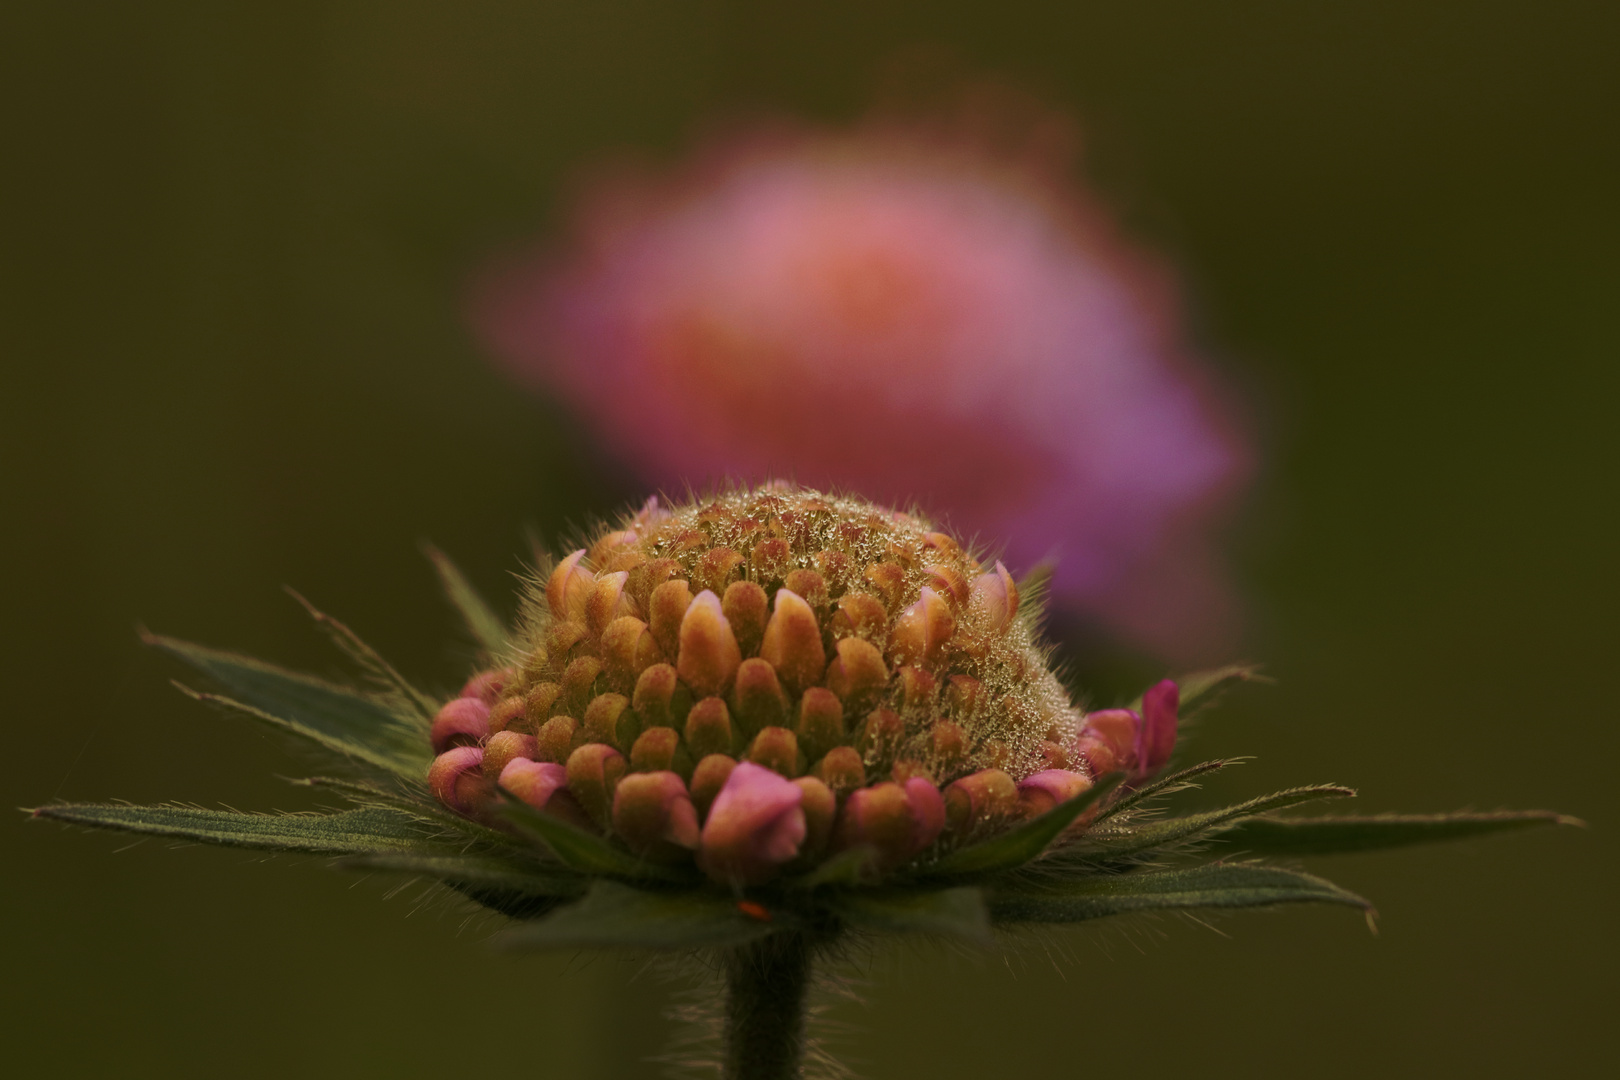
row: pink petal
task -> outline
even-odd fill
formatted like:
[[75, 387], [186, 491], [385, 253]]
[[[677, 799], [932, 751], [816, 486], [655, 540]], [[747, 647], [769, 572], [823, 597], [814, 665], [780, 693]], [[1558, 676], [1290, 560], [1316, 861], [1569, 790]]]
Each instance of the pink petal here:
[[795, 857], [807, 833], [800, 788], [773, 771], [747, 761], [736, 765], [711, 807], [701, 834], [700, 864], [715, 879], [751, 884], [767, 879], [776, 868]]
[[1174, 749], [1177, 734], [1179, 699], [1179, 688], [1175, 682], [1167, 679], [1160, 682], [1146, 692], [1143, 697], [1143, 724], [1138, 744], [1139, 771], [1141, 775], [1149, 775], [1159, 770], [1170, 758]]
[[441, 708], [430, 727], [430, 740], [435, 753], [441, 753], [457, 742], [479, 742], [489, 734], [490, 707], [477, 697], [461, 697], [451, 701]]

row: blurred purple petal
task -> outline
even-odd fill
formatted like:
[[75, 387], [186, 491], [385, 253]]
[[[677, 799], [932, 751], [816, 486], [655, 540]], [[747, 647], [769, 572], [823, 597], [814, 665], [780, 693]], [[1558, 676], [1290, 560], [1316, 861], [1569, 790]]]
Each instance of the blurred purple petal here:
[[543, 259], [490, 274], [476, 301], [478, 329], [517, 375], [566, 398], [592, 422], [611, 451], [656, 486], [782, 475], [892, 501], [917, 499], [960, 531], [1002, 546], [1015, 573], [1056, 556], [1055, 595], [1166, 655], [1191, 659], [1225, 647], [1236, 611], [1209, 537], [1211, 525], [1248, 472], [1248, 451], [1188, 348], [1164, 270], [1121, 241], [1090, 195], [1049, 168], [1007, 158], [970, 139], [943, 139], [888, 125], [841, 135], [779, 132], [713, 143], [683, 169], [656, 181], [601, 185], [579, 210], [574, 248], [566, 262]]

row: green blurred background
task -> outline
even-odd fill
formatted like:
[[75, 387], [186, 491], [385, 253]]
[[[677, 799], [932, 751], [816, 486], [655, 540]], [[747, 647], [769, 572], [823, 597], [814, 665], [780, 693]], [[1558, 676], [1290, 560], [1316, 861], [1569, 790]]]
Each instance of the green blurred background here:
[[[533, 525], [545, 537], [634, 496], [554, 407], [513, 390], [479, 357], [459, 314], [466, 277], [493, 250], [549, 229], [579, 163], [620, 149], [672, 157], [711, 119], [764, 110], [838, 122], [862, 113], [885, 61], [920, 43], [1037, 92], [1085, 123], [1091, 173], [1135, 230], [1185, 268], [1202, 339], [1257, 402], [1271, 461], [1240, 539], [1240, 564], [1256, 617], [1249, 645], [1281, 682], [1242, 693], [1197, 732], [1196, 753], [1259, 755], [1197, 797], [1208, 801], [1314, 780], [1358, 785], [1365, 811], [1554, 806], [1594, 826], [1315, 865], [1380, 903], [1380, 935], [1338, 909], [1135, 923], [1038, 938], [1006, 962], [905, 945], [862, 963], [865, 1005], [837, 1008], [845, 1056], [869, 1077], [1055, 1074], [1512, 1076], [1604, 1073], [1616, 996], [1616, 556], [1619, 8], [1602, 2], [707, 3], [12, 3], [0, 12], [4, 201], [0, 408], [5, 566], [6, 797], [10, 805], [105, 797], [298, 810], [315, 803], [277, 779], [312, 767], [273, 736], [182, 701], [165, 683], [174, 670], [136, 646], [135, 623], [325, 671], [330, 659], [280, 585], [292, 583], [414, 673], [448, 687], [467, 658], [416, 545], [429, 536], [500, 593]], [[666, 985], [620, 958], [496, 956], [488, 920], [305, 862], [80, 834], [6, 817], [0, 1028], [15, 1075], [208, 1076], [638, 1076], [663, 1040]], [[1107, 696], [1151, 666], [1081, 657]]]

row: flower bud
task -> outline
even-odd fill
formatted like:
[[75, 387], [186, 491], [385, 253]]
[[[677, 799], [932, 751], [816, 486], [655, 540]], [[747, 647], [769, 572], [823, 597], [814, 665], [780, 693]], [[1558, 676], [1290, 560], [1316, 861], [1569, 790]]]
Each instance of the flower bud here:
[[1073, 753], [1071, 748], [1057, 741], [1048, 739], [1039, 744], [1042, 766], [1047, 769], [1070, 770], [1076, 767], [1082, 767], [1077, 755]]
[[1119, 765], [1115, 752], [1110, 743], [1091, 732], [1082, 732], [1074, 745], [1074, 758], [1080, 762], [1093, 777], [1100, 777], [1118, 771]]
[[754, 576], [759, 580], [767, 582], [780, 582], [788, 571], [788, 563], [791, 556], [791, 547], [787, 541], [780, 537], [771, 537], [757, 543], [752, 550], [750, 560]]
[[699, 697], [721, 695], [728, 689], [741, 662], [740, 650], [728, 623], [722, 612], [719, 600], [712, 591], [705, 590], [693, 599], [682, 620], [679, 633], [679, 650], [676, 667], [682, 681]]
[[584, 613], [586, 625], [593, 634], [601, 635], [612, 621], [622, 616], [633, 616], [637, 613], [633, 600], [624, 592], [629, 572], [606, 573], [597, 578], [586, 600]]
[[[612, 573], [622, 572], [631, 573], [649, 560], [646, 555], [632, 548], [621, 548], [607, 554], [607, 561], [603, 566], [604, 571]], [[637, 604], [637, 610], [641, 610], [634, 594], [629, 591], [629, 586], [627, 581], [626, 594], [632, 602]], [[587, 556], [588, 561], [596, 562]]]
[[947, 787], [944, 793], [947, 826], [954, 835], [967, 835], [987, 823], [1016, 814], [1019, 807], [1019, 791], [1011, 777], [1000, 769], [992, 768], [979, 771], [957, 780]]
[[516, 672], [510, 668], [498, 668], [475, 673], [464, 685], [459, 696], [466, 698], [476, 698], [482, 701], [488, 706], [493, 706], [504, 691], [515, 680]]
[[774, 667], [782, 683], [791, 691], [796, 692], [819, 682], [826, 667], [826, 659], [819, 626], [813, 611], [803, 599], [786, 588], [777, 590], [773, 613], [765, 629], [760, 649], [760, 657]]
[[526, 725], [526, 707], [524, 698], [520, 697], [502, 698], [490, 710], [488, 727], [491, 734], [502, 732], [514, 727], [521, 728]]
[[579, 722], [571, 717], [563, 715], [549, 718], [539, 729], [536, 736], [535, 758], [540, 761], [560, 764], [566, 762], [571, 754], [581, 743]]
[[666, 658], [675, 657], [679, 651], [681, 626], [693, 599], [688, 583], [684, 580], [674, 579], [660, 584], [652, 591], [648, 604], [648, 623], [658, 645]]
[[769, 769], [747, 762], [736, 764], [709, 810], [702, 832], [698, 860], [700, 867], [716, 882], [742, 886], [760, 884], [774, 876], [782, 866], [795, 858], [806, 838], [807, 828], [802, 789]]
[[889, 649], [897, 664], [931, 664], [939, 657], [941, 649], [955, 631], [955, 620], [950, 611], [948, 603], [932, 588], [923, 586], [917, 602], [904, 610], [896, 620], [890, 639]]
[[868, 715], [856, 735], [855, 746], [864, 761], [869, 765], [889, 760], [897, 751], [905, 736], [905, 726], [901, 717], [889, 709], [879, 709]]
[[1058, 769], [1050, 769], [1034, 773], [1017, 784], [1019, 803], [1024, 816], [1033, 817], [1042, 814], [1088, 790], [1092, 785], [1092, 781], [1081, 773]]
[[914, 841], [915, 849], [919, 853], [931, 846], [943, 831], [946, 821], [946, 810], [942, 793], [932, 781], [915, 776], [903, 783], [915, 822]]
[[930, 578], [930, 585], [937, 593], [946, 598], [953, 607], [958, 608], [967, 602], [970, 592], [970, 586], [965, 576], [955, 568], [942, 564], [931, 564], [923, 568]]
[[946, 693], [946, 703], [951, 712], [960, 719], [971, 720], [978, 710], [983, 692], [983, 687], [979, 680], [966, 675], [954, 674], [948, 678]]
[[691, 706], [691, 693], [680, 684], [675, 669], [667, 663], [657, 663], [643, 671], [637, 681], [633, 699], [633, 705], [644, 727], [653, 726], [679, 727], [684, 721], [687, 711]]
[[[656, 519], [629, 518], [568, 557], [547, 577], [544, 600], [527, 599], [511, 641], [517, 673], [491, 670], [470, 679], [464, 703], [447, 707], [433, 732], [436, 753], [474, 742], [484, 750], [478, 777], [455, 774], [438, 786], [467, 806], [484, 774], [504, 775], [522, 760], [563, 767], [571, 806], [603, 828], [613, 817], [618, 782], [624, 775], [689, 774], [688, 795], [700, 822], [741, 766], [806, 781], [791, 787], [804, 831], [800, 854], [819, 852], [825, 833], [824, 804], [853, 808], [849, 825], [832, 828], [882, 840], [889, 861], [911, 859], [949, 822], [965, 836], [1051, 805], [1105, 767], [1122, 767], [1135, 777], [1162, 766], [1173, 747], [1178, 695], [1172, 683], [1150, 690], [1143, 713], [1096, 713], [1076, 731], [1076, 713], [1046, 662], [1032, 619], [1019, 619], [1018, 586], [1000, 563], [989, 569], [916, 517], [846, 497], [828, 498], [788, 485], [728, 491]], [[665, 803], [650, 781], [636, 781], [624, 804], [638, 806], [635, 847], [670, 843], [649, 826]], [[736, 846], [717, 842], [713, 873], [728, 881], [770, 876], [756, 861], [735, 872]]]
[[813, 610], [823, 610], [827, 600], [827, 586], [823, 575], [813, 569], [801, 568], [789, 572], [784, 579], [784, 587], [804, 599]]
[[669, 545], [670, 552], [677, 557], [703, 551], [709, 547], [709, 538], [703, 531], [696, 529], [683, 529], [673, 537]]
[[1179, 688], [1175, 682], [1167, 679], [1150, 688], [1143, 696], [1143, 721], [1137, 746], [1139, 776], [1148, 776], [1160, 770], [1169, 761], [1174, 749], [1178, 725]]
[[641, 610], [651, 613], [650, 595], [658, 586], [681, 577], [682, 571], [678, 561], [670, 558], [659, 558], [646, 561], [629, 570], [629, 576], [626, 589]]
[[1137, 750], [1142, 724], [1141, 717], [1130, 709], [1108, 709], [1094, 712], [1086, 715], [1077, 746], [1078, 753], [1085, 757], [1093, 775], [1098, 776], [1121, 770], [1134, 770], [1137, 762]]
[[732, 693], [733, 712], [743, 733], [748, 736], [767, 726], [780, 726], [787, 721], [788, 699], [780, 684], [775, 668], [768, 661], [756, 657], [743, 661], [739, 667]]
[[[617, 747], [628, 745], [639, 731], [634, 722], [634, 713], [627, 714], [629, 702], [623, 695], [610, 693], [596, 696], [585, 710], [582, 726], [584, 740], [604, 743]], [[628, 729], [635, 729], [621, 731], [621, 725]]]
[[912, 666], [902, 666], [895, 671], [901, 688], [901, 704], [908, 713], [921, 713], [928, 714], [934, 712], [938, 684], [933, 675], [920, 668]]
[[860, 755], [853, 747], [840, 746], [832, 749], [815, 764], [811, 771], [812, 775], [821, 780], [841, 799], [853, 791], [866, 785], [866, 772]]
[[880, 864], [891, 869], [916, 856], [936, 839], [945, 822], [945, 809], [938, 789], [923, 778], [913, 778], [904, 785], [888, 781], [855, 791], [847, 799], [839, 815], [833, 846], [841, 850], [859, 846], [870, 846], [878, 851]]
[[502, 731], [491, 736], [485, 746], [481, 767], [485, 776], [492, 780], [498, 778], [507, 764], [517, 758], [533, 759], [536, 753], [536, 741], [533, 736], [510, 731]]
[[545, 651], [550, 670], [559, 670], [565, 667], [581, 650], [590, 640], [590, 631], [582, 621], [565, 620], [554, 623], [547, 632]]
[[440, 754], [452, 747], [479, 743], [489, 732], [490, 709], [480, 698], [474, 697], [455, 698], [440, 709], [430, 727], [430, 742], [435, 753]]
[[439, 754], [430, 767], [428, 778], [429, 787], [441, 803], [452, 810], [467, 815], [475, 814], [483, 795], [480, 768], [484, 753], [481, 747], [463, 745], [451, 748]]
[[676, 731], [666, 727], [652, 727], [640, 733], [631, 748], [630, 759], [630, 771], [638, 773], [667, 771], [677, 773], [684, 778], [690, 776], [692, 771], [691, 757]]
[[610, 532], [604, 535], [593, 544], [585, 557], [585, 561], [598, 568], [608, 566], [621, 550], [629, 548], [639, 538], [635, 529], [625, 529]]
[[746, 657], [755, 655], [759, 649], [768, 615], [768, 600], [764, 589], [753, 581], [736, 581], [727, 587], [722, 598], [722, 612], [730, 624], [738, 643], [741, 654]]
[[664, 659], [662, 651], [645, 623], [641, 619], [625, 614], [611, 622], [602, 634], [600, 647], [604, 670], [619, 685], [629, 688], [644, 670]]
[[933, 774], [930, 769], [916, 760], [905, 758], [900, 758], [894, 762], [888, 771], [890, 780], [902, 784], [914, 777], [933, 778]]
[[581, 711], [595, 695], [595, 683], [601, 671], [601, 661], [593, 656], [581, 656], [569, 663], [563, 672], [560, 681], [562, 699], [572, 711]]
[[765, 727], [755, 737], [746, 756], [751, 762], [769, 768], [786, 777], [796, 777], [804, 772], [804, 759], [800, 752], [797, 738], [792, 731], [782, 727]]
[[941, 773], [948, 774], [960, 767], [968, 753], [968, 737], [961, 726], [949, 720], [937, 719], [930, 725], [929, 734], [930, 747], [936, 767]]
[[697, 560], [692, 579], [694, 585], [700, 590], [713, 592], [717, 596], [723, 595], [729, 586], [740, 574], [744, 558], [740, 553], [728, 547], [716, 547], [707, 551]]
[[827, 848], [835, 823], [838, 807], [836, 795], [828, 785], [815, 777], [805, 776], [791, 781], [801, 792], [801, 807], [804, 813], [806, 825], [806, 836], [800, 851], [800, 861], [819, 858]]
[[798, 742], [806, 757], [813, 760], [820, 758], [834, 747], [843, 743], [846, 735], [843, 704], [833, 692], [821, 687], [812, 687], [804, 691], [795, 725]]
[[847, 593], [837, 601], [837, 610], [831, 618], [831, 634], [836, 640], [852, 636], [871, 642], [880, 649], [887, 644], [889, 619], [883, 602], [869, 593]]
[[568, 783], [570, 792], [597, 826], [605, 829], [609, 823], [613, 792], [625, 772], [625, 758], [613, 747], [599, 743], [588, 743], [574, 750], [567, 762]]
[[871, 705], [887, 686], [889, 673], [879, 650], [869, 642], [856, 637], [845, 637], [836, 642], [836, 656], [827, 668], [825, 682], [827, 689], [838, 696], [850, 709], [859, 709]]
[[812, 557], [813, 562], [825, 581], [841, 588], [847, 585], [851, 576], [852, 561], [846, 552], [830, 549], [825, 549], [815, 553]]
[[614, 831], [634, 853], [660, 861], [679, 861], [699, 845], [700, 831], [695, 807], [680, 777], [672, 771], [655, 771], [626, 775], [619, 783], [614, 795], [612, 821]]
[[717, 697], [710, 697], [697, 702], [691, 709], [687, 716], [684, 730], [686, 743], [692, 755], [701, 758], [711, 754], [727, 754], [731, 752], [734, 738], [729, 712], [724, 701]]
[[1005, 769], [1012, 757], [1012, 752], [1004, 740], [991, 738], [983, 741], [980, 746], [980, 752], [984, 760], [988, 762], [990, 766]]
[[904, 568], [895, 562], [883, 562], [870, 565], [864, 570], [863, 578], [881, 599], [887, 612], [897, 608], [906, 591], [906, 574]]
[[706, 818], [714, 801], [726, 783], [737, 762], [728, 755], [715, 753], [703, 757], [694, 768], [689, 788], [692, 797], [701, 817]]
[[547, 582], [546, 597], [553, 618], [558, 621], [583, 621], [586, 603], [594, 582], [594, 574], [580, 565], [586, 550], [580, 549], [565, 557], [554, 569]]
[[986, 621], [990, 629], [998, 631], [1008, 626], [1016, 616], [1019, 604], [1019, 593], [1016, 583], [1003, 564], [998, 559], [993, 571], [981, 575], [971, 584], [969, 596], [969, 609]]
[[589, 829], [593, 824], [567, 788], [567, 769], [560, 764], [515, 758], [506, 765], [499, 775], [499, 786], [532, 808], [563, 819], [581, 828]]
[[560, 684], [553, 682], [539, 682], [532, 686], [525, 697], [525, 715], [536, 728], [551, 717], [561, 696]]

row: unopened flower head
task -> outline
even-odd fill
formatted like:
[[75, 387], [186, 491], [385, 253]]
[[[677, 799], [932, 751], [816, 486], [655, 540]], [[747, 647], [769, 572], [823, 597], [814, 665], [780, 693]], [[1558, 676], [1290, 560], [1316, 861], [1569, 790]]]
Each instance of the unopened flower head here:
[[1121, 240], [1095, 200], [1060, 169], [989, 149], [985, 140], [876, 123], [845, 135], [769, 131], [713, 143], [683, 168], [649, 181], [597, 184], [579, 212], [573, 252], [493, 274], [478, 296], [477, 321], [490, 346], [518, 375], [563, 395], [594, 425], [606, 446], [654, 487], [781, 476], [947, 513], [958, 533], [998, 544], [1017, 573], [1055, 556], [1055, 595], [1170, 656], [1225, 652], [1234, 609], [1209, 540], [1210, 525], [1246, 474], [1247, 449], [1183, 336], [1177, 302], [1163, 269]]
[[717, 881], [755, 885], [848, 848], [869, 847], [879, 868], [890, 869], [1049, 810], [1089, 789], [1099, 775], [1120, 771], [1139, 778], [1163, 767], [1174, 741], [1176, 702], [1173, 682], [1151, 691], [1141, 713], [1113, 709], [1091, 725], [1049, 668], [1029, 602], [1001, 561], [985, 562], [920, 518], [859, 500], [774, 483], [665, 510], [657, 502], [546, 568], [529, 593], [511, 666], [478, 672], [433, 723], [432, 789], [449, 809], [476, 816], [496, 798], [496, 784], [531, 806], [615, 836], [638, 854], [660, 861], [694, 862]]
[[1318, 877], [1254, 860], [1363, 850], [1572, 821], [1552, 812], [1292, 817], [1275, 811], [1355, 792], [1333, 783], [1296, 787], [1217, 809], [1166, 818], [1154, 803], [1232, 761], [1207, 761], [1155, 779], [1175, 748], [1178, 716], [1255, 673], [1242, 664], [1159, 682], [1130, 707], [1081, 712], [1062, 690], [1034, 636], [1034, 600], [1005, 569], [916, 517], [860, 500], [774, 484], [664, 510], [656, 502], [537, 573], [510, 627], [442, 553], [431, 552], [449, 598], [489, 661], [447, 702], [417, 687], [340, 621], [309, 610], [360, 670], [368, 685], [345, 685], [170, 637], [144, 636], [224, 691], [189, 693], [339, 755], [347, 772], [298, 782], [343, 796], [354, 808], [314, 814], [244, 813], [173, 804], [61, 803], [33, 809], [33, 816], [95, 827], [263, 850], [329, 855], [356, 869], [424, 876], [518, 922], [502, 938], [516, 948], [698, 950], [719, 963], [727, 979], [723, 1077], [799, 1076], [808, 975], [849, 934], [929, 933], [987, 945], [996, 927], [1068, 924], [1121, 914], [1322, 902], [1371, 909], [1366, 900]]

